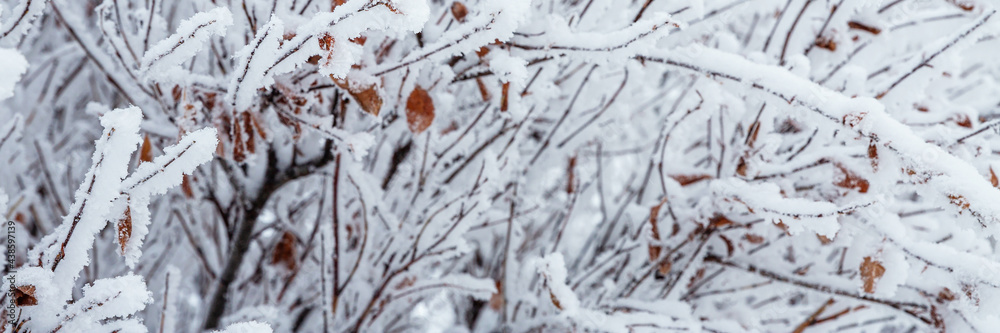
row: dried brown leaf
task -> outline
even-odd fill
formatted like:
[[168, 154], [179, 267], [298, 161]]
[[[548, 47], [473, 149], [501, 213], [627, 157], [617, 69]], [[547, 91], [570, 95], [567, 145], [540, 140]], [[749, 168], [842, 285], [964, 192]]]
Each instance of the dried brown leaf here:
[[509, 92], [510, 82], [504, 82], [502, 85], [502, 94], [500, 111], [505, 113], [508, 109], [509, 105]]
[[132, 219], [131, 214], [130, 207], [126, 207], [125, 213], [121, 219], [117, 223], [116, 227], [117, 233], [117, 237], [120, 248], [122, 254], [125, 254], [125, 248], [127, 243], [131, 236], [132, 230]]
[[734, 246], [732, 241], [728, 238], [723, 235], [720, 234], [719, 236], [724, 242], [726, 246], [727, 250], [727, 256], [731, 257], [733, 254], [734, 250]]
[[868, 255], [861, 264], [859, 269], [861, 277], [864, 283], [864, 290], [868, 293], [875, 293], [875, 283], [885, 274], [885, 267], [878, 261], [873, 259]]
[[484, 101], [489, 101], [491, 97], [491, 95], [485, 84], [480, 77], [477, 77], [476, 80], [479, 90], [480, 93], [483, 100]]
[[759, 235], [749, 233], [744, 236], [744, 237], [747, 241], [753, 244], [760, 244], [764, 242], [764, 237], [763, 237]]
[[182, 179], [181, 186], [182, 191], [187, 198], [193, 198], [194, 196], [193, 190], [190, 184], [190, 180], [188, 175], [182, 175]]
[[876, 35], [880, 34], [881, 30], [882, 29], [865, 24], [855, 21], [849, 21], [848, 24], [849, 28], [854, 29], [862, 30]]
[[375, 116], [379, 115], [381, 107], [383, 103], [382, 97], [378, 93], [377, 88], [375, 84], [363, 85], [350, 84], [347, 80], [334, 79], [334, 82], [342, 89], [346, 90], [359, 104], [364, 111]]
[[563, 309], [559, 301], [555, 295], [555, 294], [550, 291], [549, 290], [550, 298], [550, 299], [552, 303], [557, 309], [561, 310]]
[[495, 283], [495, 287], [497, 291], [491, 295], [489, 302], [489, 307], [495, 311], [499, 311], [503, 308], [504, 301], [501, 281], [497, 280]]
[[1000, 179], [998, 179], [998, 178], [992, 167], [990, 167], [991, 183], [994, 187], [1000, 187]]
[[827, 37], [819, 37], [815, 40], [814, 44], [818, 47], [826, 49], [830, 51], [836, 51], [837, 47], [837, 43], [831, 38]]
[[271, 264], [275, 265], [278, 264], [282, 264], [290, 270], [294, 270], [297, 266], [296, 253], [296, 238], [294, 234], [289, 231], [285, 231], [273, 251], [272, 256]]
[[677, 181], [681, 186], [687, 186], [700, 181], [709, 179], [714, 178], [708, 174], [679, 174], [677, 175], [671, 175], [670, 177]]
[[407, 100], [406, 107], [406, 116], [410, 131], [416, 134], [421, 133], [429, 127], [433, 121], [435, 116], [435, 110], [433, 101], [428, 93], [421, 86], [416, 86], [410, 94]]
[[152, 153], [152, 146], [148, 135], [149, 134], [145, 135], [141, 146], [140, 155], [140, 162], [149, 162], [153, 160]]
[[837, 186], [848, 189], [855, 189], [862, 193], [867, 193], [869, 186], [869, 182], [851, 171], [841, 164], [835, 162], [835, 166], [839, 172], [839, 176], [833, 184]]
[[30, 306], [37, 305], [37, 300], [34, 295], [36, 287], [32, 285], [23, 285], [17, 287], [13, 289], [14, 303], [17, 306]]
[[728, 225], [733, 224], [733, 222], [724, 216], [720, 214], [717, 214], [710, 219], [710, 226], [716, 228], [723, 227]]
[[878, 149], [876, 144], [873, 140], [869, 145], [868, 150], [868, 156], [871, 161], [872, 166], [874, 171], [878, 171]]
[[464, 22], [467, 15], [468, 11], [467, 7], [462, 3], [456, 0], [451, 7], [451, 12], [457, 21]]

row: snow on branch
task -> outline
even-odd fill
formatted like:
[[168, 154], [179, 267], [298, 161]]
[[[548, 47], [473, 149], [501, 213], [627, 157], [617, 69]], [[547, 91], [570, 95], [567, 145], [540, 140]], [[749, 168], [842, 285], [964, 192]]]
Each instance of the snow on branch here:
[[313, 56], [320, 56], [320, 74], [342, 79], [359, 59], [362, 46], [349, 41], [369, 30], [382, 31], [395, 34], [418, 31], [427, 19], [429, 9], [424, 1], [412, 0], [389, 1], [385, 0], [373, 1], [354, 0], [338, 6], [331, 12], [318, 14], [295, 30], [293, 39], [280, 43], [284, 35], [282, 21], [274, 15], [264, 28], [258, 31], [253, 42], [247, 45], [236, 54], [240, 59], [239, 69], [230, 82], [227, 100], [239, 109], [249, 107], [258, 89], [272, 85], [274, 76], [292, 71]]
[[773, 183], [750, 184], [736, 178], [712, 181], [711, 187], [714, 195], [723, 201], [731, 203], [722, 211], [734, 210], [744, 208], [757, 216], [770, 220], [776, 224], [781, 223], [785, 225], [789, 233], [794, 235], [806, 229], [832, 239], [840, 228], [837, 217], [863, 207], [871, 205], [870, 203], [844, 209], [839, 209], [835, 204], [828, 202], [817, 202], [801, 198], [786, 198], [781, 195], [781, 189]]
[[557, 20], [550, 23], [543, 33], [519, 35], [510, 42], [511, 46], [524, 50], [529, 54], [536, 57], [557, 54], [591, 62], [607, 62], [613, 60], [618, 60], [647, 51], [655, 50], [656, 42], [661, 38], [669, 34], [673, 30], [682, 29], [686, 26], [674, 20], [671, 15], [661, 12], [612, 32], [572, 32], [564, 22]]
[[0, 26], [0, 42], [9, 38], [14, 43], [18, 42], [21, 37], [27, 33], [33, 23], [42, 13], [48, 0], [21, 0], [19, 4], [13, 8], [10, 15]]
[[174, 34], [158, 42], [146, 51], [141, 60], [141, 71], [149, 78], [155, 80], [164, 80], [184, 74], [180, 65], [198, 53], [213, 35], [224, 36], [227, 28], [233, 24], [233, 19], [228, 7], [219, 7], [209, 11], [199, 13], [181, 22]]
[[138, 131], [142, 116], [141, 111], [135, 107], [124, 109], [117, 109], [109, 112], [100, 118], [105, 129], [102, 135], [96, 142], [92, 165], [75, 196], [76, 200], [70, 209], [70, 213], [64, 217], [63, 222], [53, 233], [43, 238], [41, 247], [32, 250], [31, 257], [37, 258], [39, 266], [49, 269], [55, 273], [55, 282], [61, 299], [66, 300], [70, 298], [72, 285], [81, 271], [89, 262], [87, 254], [94, 241], [94, 237], [106, 224], [105, 215], [119, 195], [122, 181], [127, 174], [128, 162], [141, 141]]
[[425, 60], [435, 61], [458, 55], [470, 53], [485, 45], [498, 41], [506, 41], [510, 39], [520, 24], [527, 18], [530, 7], [530, 1], [522, 0], [505, 1], [491, 0], [482, 5], [481, 14], [464, 18], [465, 22], [441, 36], [439, 40], [411, 53], [396, 63], [383, 64], [376, 67], [371, 70], [374, 76], [380, 76]]
[[[186, 134], [178, 144], [163, 148], [164, 154], [149, 162], [143, 163], [127, 178], [122, 183], [123, 196], [119, 198], [114, 216], [124, 216], [115, 223], [121, 252], [129, 267], [134, 267], [141, 255], [141, 244], [149, 230], [150, 214], [148, 207], [151, 196], [165, 193], [168, 189], [181, 185], [183, 174], [190, 174], [200, 165], [212, 160], [218, 142], [215, 128], [206, 128]], [[126, 206], [123, 213], [116, 213], [121, 212], [123, 198]]]
[[106, 227], [108, 220], [118, 220], [116, 227], [119, 241], [129, 267], [133, 266], [138, 259], [141, 240], [148, 231], [149, 215], [148, 207], [150, 195], [163, 193], [168, 189], [181, 183], [181, 174], [190, 174], [196, 167], [212, 158], [217, 141], [214, 127], [189, 133], [176, 145], [164, 149], [165, 154], [150, 162], [142, 164], [129, 176], [128, 167], [133, 153], [142, 140], [138, 133], [143, 113], [136, 107], [109, 111], [100, 118], [105, 130], [97, 141], [92, 164], [75, 196], [76, 200], [60, 226], [29, 253], [29, 263], [33, 265], [17, 272], [18, 305], [27, 313], [18, 323], [36, 332], [47, 332], [62, 327], [70, 331], [81, 332], [105, 331], [142, 332], [146, 329], [141, 323], [128, 317], [142, 310], [153, 300], [141, 276], [131, 274], [98, 280], [83, 289], [83, 298], [71, 302], [76, 279], [84, 268], [90, 264], [89, 254], [97, 234]]
[[[810, 112], [818, 118], [847, 130], [858, 133], [878, 146], [887, 148], [903, 160], [907, 168], [936, 175], [924, 187], [950, 200], [955, 211], [967, 211], [980, 220], [980, 226], [995, 234], [1000, 234], [1000, 207], [994, 204], [1000, 201], [1000, 190], [994, 187], [967, 162], [926, 141], [914, 133], [912, 129], [890, 116], [883, 105], [873, 98], [846, 96], [791, 73], [783, 68], [755, 63], [735, 55], [697, 45], [693, 45], [668, 52], [657, 52], [636, 56], [636, 59], [679, 67], [726, 81], [740, 84]], [[938, 158], [931, 160], [920, 157], [930, 153]]]

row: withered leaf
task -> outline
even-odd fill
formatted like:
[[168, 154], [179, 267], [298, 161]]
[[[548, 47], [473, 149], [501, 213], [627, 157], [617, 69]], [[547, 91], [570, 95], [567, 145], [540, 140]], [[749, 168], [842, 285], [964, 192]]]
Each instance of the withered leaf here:
[[956, 115], [954, 120], [956, 124], [962, 127], [967, 128], [971, 128], [974, 126], [973, 125], [970, 118], [966, 115]]
[[117, 236], [121, 251], [124, 256], [125, 253], [125, 248], [127, 243], [131, 236], [132, 230], [132, 219], [130, 209], [130, 207], [127, 207], [123, 216], [118, 222], [116, 226], [117, 232]]
[[820, 37], [815, 40], [814, 45], [826, 49], [830, 51], [836, 51], [837, 47], [837, 43], [831, 38], [827, 37]]
[[346, 80], [338, 79], [334, 79], [334, 82], [342, 89], [346, 90], [359, 104], [364, 111], [375, 116], [379, 115], [383, 101], [376, 88], [376, 84], [366, 85], [360, 85], [351, 84]]
[[679, 174], [677, 175], [671, 175], [670, 177], [677, 181], [681, 186], [687, 186], [700, 181], [713, 178], [710, 174]]
[[961, 208], [962, 209], [969, 209], [971, 205], [969, 201], [963, 196], [959, 195], [948, 195], [949, 198], [951, 203]]
[[864, 283], [864, 290], [868, 293], [875, 293], [875, 283], [885, 274], [885, 269], [879, 261], [873, 259], [868, 255], [861, 264], [859, 269], [861, 277]]
[[874, 171], [878, 171], [878, 151], [876, 143], [873, 141], [869, 144], [868, 151], [868, 156], [871, 161], [872, 166]]
[[189, 199], [194, 197], [194, 194], [192, 188], [190, 184], [190, 180], [188, 175], [182, 175], [181, 189], [185, 196], [185, 197], [190, 198]]
[[733, 222], [724, 216], [720, 214], [717, 214], [710, 219], [710, 226], [716, 228], [717, 228], [733, 224]]
[[727, 256], [731, 257], [733, 254], [734, 250], [734, 246], [731, 240], [730, 240], [726, 237], [725, 236], [720, 234], [719, 236], [724, 242], [726, 246], [727, 250]]
[[555, 294], [550, 291], [549, 290], [550, 298], [553, 304], [557, 309], [561, 310], [563, 309], [559, 301], [555, 295]]
[[760, 244], [764, 242], [764, 238], [762, 236], [748, 233], [744, 237], [747, 241], [753, 244]]
[[959, 8], [964, 11], [972, 11], [975, 7], [973, 2], [968, 0], [947, 0], [947, 2]]
[[479, 90], [480, 93], [483, 100], [484, 101], [489, 101], [491, 97], [491, 95], [485, 84], [482, 80], [481, 77], [477, 77], [476, 80]]
[[497, 291], [491, 295], [489, 302], [489, 307], [495, 311], [500, 311], [504, 303], [503, 294], [501, 281], [497, 280], [495, 283], [495, 287]]
[[839, 178], [834, 183], [834, 185], [844, 188], [857, 190], [861, 193], [867, 193], [869, 186], [869, 182], [851, 171], [841, 164], [835, 163], [836, 168], [839, 170]]
[[[661, 240], [658, 226], [658, 217], [660, 209], [666, 201], [665, 197], [660, 203], [651, 207], [649, 221], [651, 226], [651, 230], [653, 241], [657, 242]], [[651, 262], [656, 262], [658, 259], [662, 250], [661, 246], [652, 244], [648, 244], [648, 251]]]
[[456, 20], [463, 23], [468, 13], [468, 10], [464, 4], [456, 0], [451, 7], [451, 11]]
[[273, 251], [271, 264], [282, 264], [290, 270], [294, 270], [297, 266], [296, 253], [296, 238], [294, 234], [289, 231], [285, 231]]
[[1000, 179], [998, 179], [998, 178], [992, 167], [990, 167], [991, 183], [994, 187], [1000, 187]]
[[407, 100], [406, 107], [406, 116], [410, 131], [416, 134], [421, 133], [431, 125], [435, 116], [435, 112], [433, 101], [428, 93], [421, 86], [416, 86], [410, 94]]
[[504, 82], [502, 85], [502, 90], [501, 106], [500, 111], [505, 113], [508, 109], [509, 105], [509, 92], [510, 82]]
[[855, 21], [849, 21], [848, 24], [849, 28], [854, 29], [862, 30], [876, 35], [880, 34], [881, 30], [881, 29]]
[[140, 162], [149, 162], [153, 160], [152, 151], [152, 146], [147, 133], [144, 137], [140, 152]]
[[827, 237], [823, 235], [816, 234], [817, 238], [820, 240], [821, 244], [825, 245], [829, 244], [833, 242], [833, 239]]
[[939, 293], [937, 296], [937, 300], [939, 303], [943, 303], [947, 301], [952, 301], [956, 299], [956, 294], [949, 289], [947, 288], [943, 288]]
[[35, 290], [35, 286], [31, 285], [24, 285], [16, 287], [13, 291], [14, 295], [14, 301], [15, 305], [20, 306], [30, 306], [37, 305], [37, 300], [34, 296]]
[[745, 177], [747, 176], [747, 169], [748, 167], [746, 162], [744, 158], [740, 157], [738, 161], [736, 171], [738, 175]]

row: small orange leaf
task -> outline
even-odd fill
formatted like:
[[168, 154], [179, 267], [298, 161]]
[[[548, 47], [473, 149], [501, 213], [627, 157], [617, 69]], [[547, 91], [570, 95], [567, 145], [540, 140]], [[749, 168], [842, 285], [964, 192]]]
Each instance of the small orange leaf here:
[[140, 152], [140, 162], [149, 162], [153, 160], [152, 153], [152, 146], [147, 133], [144, 137]]
[[37, 300], [34, 296], [35, 290], [35, 286], [31, 285], [25, 285], [14, 288], [13, 292], [14, 300], [15, 305], [20, 306], [30, 306], [37, 305]]
[[716, 228], [717, 228], [733, 224], [733, 222], [722, 215], [716, 215], [710, 219], [710, 226]]
[[747, 241], [753, 244], [760, 244], [764, 242], [764, 238], [762, 236], [748, 233], [744, 237]]
[[964, 11], [971, 11], [976, 8], [975, 7], [973, 2], [972, 1], [964, 0], [947, 0], [947, 2], [959, 8]]
[[837, 43], [831, 38], [825, 37], [820, 37], [815, 40], [814, 45], [826, 49], [830, 51], [836, 51], [837, 47]]
[[485, 46], [481, 47], [477, 50], [475, 52], [480, 59], [481, 59], [487, 55], [490, 51], [490, 49]]
[[961, 208], [962, 209], [969, 209], [971, 205], [967, 199], [960, 195], [948, 195], [949, 199], [950, 199], [951, 203]]
[[995, 187], [1000, 187], [1000, 179], [998, 179], [998, 178], [992, 167], [990, 168], [991, 180], [991, 184]]
[[495, 311], [500, 311], [503, 306], [504, 302], [503, 293], [502, 289], [503, 287], [500, 280], [495, 281], [495, 285], [497, 292], [493, 293], [489, 301], [489, 307]]
[[865, 179], [852, 172], [842, 165], [838, 163], [835, 163], [836, 168], [840, 171], [840, 178], [833, 184], [843, 188], [852, 189], [850, 188], [857, 189], [861, 193], [867, 193], [869, 186], [869, 182]]
[[124, 255], [126, 246], [131, 236], [132, 230], [132, 219], [130, 209], [130, 207], [126, 207], [124, 215], [118, 222], [116, 226], [118, 242], [120, 246], [121, 253]]
[[295, 270], [297, 265], [296, 258], [296, 251], [295, 247], [296, 243], [296, 238], [294, 234], [289, 231], [285, 231], [278, 243], [275, 247], [273, 251], [271, 264], [283, 264], [290, 270]]
[[831, 243], [834, 241], [830, 238], [826, 237], [827, 236], [816, 234], [817, 238], [820, 240], [821, 244], [826, 245]]
[[952, 301], [956, 299], [956, 294], [949, 289], [947, 288], [943, 288], [939, 293], [937, 297], [937, 301], [940, 303], [943, 303], [947, 301]]
[[190, 199], [194, 197], [194, 194], [192, 188], [190, 184], [190, 180], [188, 175], [182, 175], [181, 189], [185, 196]]
[[734, 246], [731, 240], [723, 235], [721, 233], [719, 236], [724, 242], [726, 246], [727, 250], [727, 255], [731, 257], [733, 254], [734, 250]]
[[334, 82], [342, 89], [346, 90], [359, 104], [364, 111], [377, 117], [379, 115], [381, 107], [383, 103], [382, 99], [377, 90], [376, 84], [358, 86], [350, 84], [347, 80], [338, 79], [334, 79]]
[[678, 175], [671, 175], [670, 177], [677, 181], [681, 186], [687, 186], [694, 183], [704, 180], [713, 178], [708, 174], [680, 174]]
[[[659, 212], [663, 205], [668, 201], [666, 197], [661, 200], [659, 204], [652, 206], [650, 210], [650, 215], [649, 222], [650, 222], [653, 241], [657, 242], [661, 240], [658, 224], [658, 218]], [[650, 244], [648, 247], [649, 256], [652, 263], [656, 263], [659, 258], [662, 251], [662, 246]], [[669, 273], [672, 264], [668, 257], [658, 263], [659, 271], [663, 276]]]
[[871, 163], [874, 171], [878, 171], [878, 151], [877, 146], [873, 140], [869, 145], [868, 150], [868, 156], [870, 160], [871, 158]]
[[874, 260], [869, 256], [864, 258], [864, 260], [860, 266], [860, 271], [861, 277], [864, 283], [864, 290], [868, 293], [874, 293], [875, 289], [875, 283], [885, 274], [885, 269], [879, 261]]
[[464, 22], [465, 18], [468, 13], [466, 6], [460, 2], [456, 1], [451, 5], [451, 11], [454, 17], [460, 22]]
[[744, 158], [740, 157], [737, 164], [737, 168], [736, 171], [738, 175], [745, 177], [747, 176], [747, 169], [748, 167], [746, 162]]
[[485, 84], [480, 77], [477, 77], [476, 80], [481, 96], [484, 101], [489, 101], [491, 97], [491, 95]]
[[968, 128], [972, 128], [973, 126], [971, 120], [968, 116], [964, 115], [956, 115], [954, 120], [956, 124], [962, 127]]
[[502, 85], [502, 91], [501, 106], [500, 111], [505, 113], [508, 109], [509, 103], [509, 90], [510, 82], [504, 82]]
[[880, 34], [881, 30], [881, 29], [855, 21], [849, 21], [848, 24], [849, 28], [854, 29], [862, 30], [876, 35]]
[[550, 291], [549, 294], [550, 294], [550, 298], [553, 304], [557, 309], [561, 310], [563, 309], [559, 301], [555, 295], [555, 294]]
[[171, 90], [171, 95], [173, 98], [175, 102], [179, 102], [182, 96], [182, 92], [183, 92], [182, 88], [178, 85], [175, 85]]
[[431, 125], [435, 116], [433, 101], [427, 91], [417, 85], [410, 94], [407, 100], [406, 107], [406, 116], [409, 128], [413, 133], [417, 134], [421, 133]]

